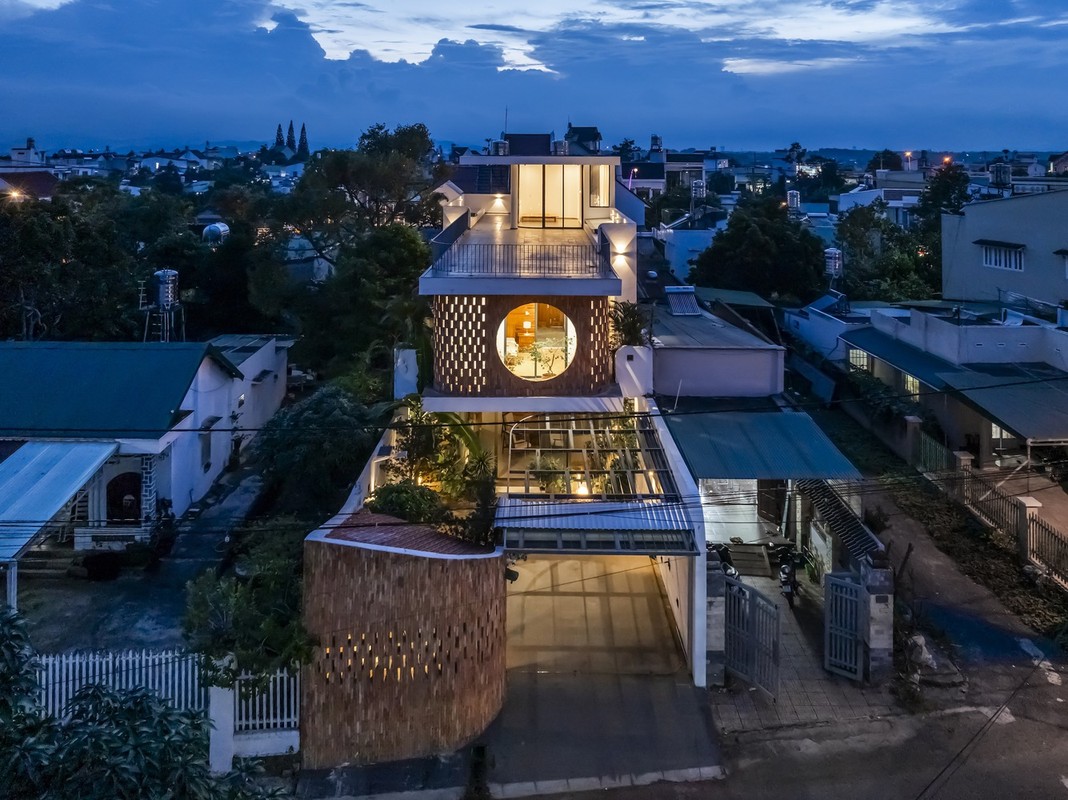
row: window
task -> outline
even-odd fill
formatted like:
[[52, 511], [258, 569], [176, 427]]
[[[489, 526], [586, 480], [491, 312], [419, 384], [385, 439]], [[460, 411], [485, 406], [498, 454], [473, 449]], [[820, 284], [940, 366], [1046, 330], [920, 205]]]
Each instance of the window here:
[[1023, 271], [1024, 265], [1023, 248], [1014, 246], [990, 245], [982, 245], [983, 266], [993, 268], [1017, 271]]
[[507, 368], [518, 377], [532, 381], [542, 381], [556, 376], [568, 368], [575, 355], [577, 340], [575, 328], [571, 321], [562, 311], [551, 305], [543, 303], [528, 303], [513, 309], [498, 328], [498, 354]]
[[589, 206], [594, 207], [611, 207], [611, 189], [613, 182], [613, 169], [611, 165], [604, 164], [590, 166], [590, 189]]
[[904, 390], [907, 395], [918, 396], [920, 392], [920, 388], [918, 379], [906, 373], [903, 372]]
[[244, 406], [246, 398], [244, 393], [239, 395], [237, 405], [238, 408], [242, 408]]
[[211, 466], [212, 438], [212, 434], [210, 430], [208, 431], [203, 431], [199, 434], [201, 454], [201, 460], [202, 466], [205, 472], [209, 470]]
[[848, 352], [849, 363], [852, 368], [865, 371], [870, 371], [870, 355], [865, 351], [860, 349], [852, 348]]

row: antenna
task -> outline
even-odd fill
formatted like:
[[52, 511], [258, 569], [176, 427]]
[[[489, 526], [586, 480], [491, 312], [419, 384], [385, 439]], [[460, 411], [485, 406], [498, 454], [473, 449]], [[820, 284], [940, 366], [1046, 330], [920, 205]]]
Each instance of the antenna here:
[[506, 104], [505, 108], [504, 121], [504, 133], [508, 133], [508, 108]]

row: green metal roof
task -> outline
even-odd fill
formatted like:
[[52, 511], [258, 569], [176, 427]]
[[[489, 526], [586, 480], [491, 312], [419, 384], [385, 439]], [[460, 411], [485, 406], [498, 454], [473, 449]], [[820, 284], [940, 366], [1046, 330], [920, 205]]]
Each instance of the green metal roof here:
[[862, 328], [842, 334], [840, 338], [850, 346], [862, 350], [900, 370], [916, 378], [923, 383], [935, 389], [943, 389], [946, 384], [944, 375], [961, 372], [961, 368], [948, 361], [929, 354], [918, 348], [900, 341], [874, 328]]
[[161, 436], [184, 416], [181, 404], [204, 358], [210, 358], [232, 377], [241, 377], [240, 371], [214, 347], [207, 343], [150, 343], [0, 342], [0, 437], [104, 439], [127, 438], [153, 439]]
[[717, 300], [727, 304], [741, 307], [774, 308], [773, 305], [755, 293], [746, 291], [697, 286], [694, 293], [702, 300], [710, 303]]
[[810, 417], [802, 412], [777, 410], [719, 410], [714, 402], [703, 411], [700, 406], [690, 406], [684, 412], [663, 414], [668, 427], [694, 477], [698, 479], [796, 479], [811, 478], [834, 479], [860, 479], [861, 475], [848, 459], [842, 455]]

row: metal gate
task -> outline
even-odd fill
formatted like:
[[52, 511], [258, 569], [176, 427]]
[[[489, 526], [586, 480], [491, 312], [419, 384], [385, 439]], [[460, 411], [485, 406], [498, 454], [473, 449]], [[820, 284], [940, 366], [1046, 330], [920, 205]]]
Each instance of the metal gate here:
[[780, 623], [778, 606], [766, 596], [736, 579], [727, 577], [725, 597], [725, 659], [727, 671], [761, 689], [774, 699], [778, 693], [780, 648]]
[[863, 681], [862, 642], [860, 633], [861, 615], [861, 588], [855, 577], [848, 573], [825, 574], [825, 609], [824, 666], [827, 671], [858, 681]]

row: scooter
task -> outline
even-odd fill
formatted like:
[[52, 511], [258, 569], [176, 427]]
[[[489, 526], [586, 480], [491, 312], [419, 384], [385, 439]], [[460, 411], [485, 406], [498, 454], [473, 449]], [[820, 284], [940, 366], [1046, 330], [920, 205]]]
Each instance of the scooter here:
[[725, 543], [719, 542], [707, 543], [707, 550], [709, 554], [716, 554], [719, 558], [722, 570], [728, 577], [736, 579], [739, 577], [739, 573], [734, 565], [729, 547]]
[[780, 565], [778, 574], [781, 594], [782, 593], [791, 609], [794, 608], [795, 600], [798, 590], [798, 585], [793, 558], [788, 556]]

